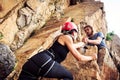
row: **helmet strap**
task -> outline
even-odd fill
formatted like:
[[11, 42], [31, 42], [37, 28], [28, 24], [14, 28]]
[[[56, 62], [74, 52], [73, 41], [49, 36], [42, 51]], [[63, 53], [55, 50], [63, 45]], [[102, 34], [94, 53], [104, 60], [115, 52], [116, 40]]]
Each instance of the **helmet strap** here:
[[73, 40], [74, 41], [75, 41], [75, 37], [73, 32], [72, 34], [69, 34]]

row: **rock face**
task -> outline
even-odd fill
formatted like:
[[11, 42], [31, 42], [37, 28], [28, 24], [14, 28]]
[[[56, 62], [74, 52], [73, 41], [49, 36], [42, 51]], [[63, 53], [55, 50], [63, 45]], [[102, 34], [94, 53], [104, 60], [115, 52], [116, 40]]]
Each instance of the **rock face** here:
[[[0, 43], [4, 43], [2, 44], [9, 46], [12, 51], [16, 51], [16, 49], [20, 48], [23, 44], [30, 36], [33, 32], [39, 30], [42, 26], [46, 24], [46, 21], [50, 19], [52, 17], [57, 17], [59, 19], [61, 14], [62, 14], [63, 10], [69, 5], [69, 0], [45, 0], [47, 1], [41, 0], [16, 0], [18, 1], [12, 0], [11, 1], [5, 0], [0, 0]], [[13, 56], [15, 56], [15, 54], [13, 54], [10, 56], [8, 56], [12, 54], [7, 53], [1, 53], [1, 55], [0, 57], [3, 57], [0, 59], [6, 59], [7, 60], [5, 61], [3, 60], [2, 61], [0, 71], [1, 69], [0, 76], [2, 77], [6, 77], [12, 70], [15, 64], [15, 60]], [[5, 71], [4, 75], [2, 74], [3, 70]], [[9, 62], [7, 63], [5, 62], [8, 60]], [[6, 63], [4, 66], [3, 62], [4, 62]], [[11, 60], [13, 57], [13, 61]], [[10, 62], [14, 62], [12, 63], [8, 63]], [[8, 68], [8, 70], [5, 69]], [[2, 47], [4, 47], [3, 45]], [[10, 57], [10, 60], [9, 58]]]
[[[0, 43], [2, 43], [10, 47], [10, 49], [16, 54], [12, 54], [13, 59], [8, 60], [14, 62], [9, 65], [11, 66], [12, 64], [12, 67], [6, 72], [10, 73], [15, 63], [15, 60], [14, 55], [16, 56], [18, 60], [17, 62], [18, 64], [14, 71], [5, 79], [10, 80], [17, 80], [23, 64], [32, 56], [36, 54], [39, 51], [43, 50], [47, 48], [52, 44], [53, 40], [56, 36], [60, 34], [60, 27], [69, 17], [68, 21], [71, 21], [71, 19], [78, 25], [79, 31], [79, 42], [83, 36], [85, 36], [83, 29], [84, 25], [88, 24], [92, 26], [96, 32], [99, 31], [103, 32], [105, 36], [107, 32], [107, 26], [105, 18], [105, 13], [103, 9], [104, 7], [103, 3], [97, 1], [97, 2], [93, 0], [19, 0], [15, 1], [13, 0], [10, 2], [6, 0], [1, 0], [0, 3]], [[73, 75], [75, 80], [119, 80], [118, 77], [118, 72], [116, 66], [111, 58], [111, 55], [107, 52], [106, 52], [103, 69], [104, 76], [101, 77], [99, 74], [99, 67], [96, 61], [86, 63], [86, 64], [79, 63], [75, 60], [71, 54], [69, 54], [67, 58], [62, 64], [63, 65], [72, 72]], [[90, 48], [85, 55], [89, 55], [90, 53], [94, 53], [95, 50], [97, 54], [96, 48]], [[77, 5], [74, 5], [70, 6], [70, 4], [74, 3], [76, 4], [77, 1], [81, 3], [77, 3]], [[5, 3], [8, 3], [9, 7], [10, 8], [7, 7]], [[5, 67], [2, 68], [4, 69], [0, 68], [1, 70], [5, 70]], [[49, 79], [42, 79], [45, 80], [51, 80]], [[5, 53], [9, 56], [10, 54]], [[0, 54], [4, 55], [3, 53]], [[1, 59], [5, 57], [0, 58]]]
[[119, 72], [120, 72], [120, 53], [119, 55], [120, 49], [120, 38], [116, 35], [115, 34], [112, 38], [112, 41], [110, 41], [110, 50], [112, 58]]
[[8, 46], [0, 43], [0, 80], [2, 79], [2, 80], [8, 76], [12, 71], [14, 68], [16, 59], [13, 52], [10, 50]]
[[[86, 62], [77, 62], [73, 57], [70, 53], [67, 58], [69, 59], [65, 59], [67, 60], [63, 62], [63, 65], [67, 67], [67, 69], [69, 69], [72, 73], [74, 76], [74, 80], [95, 80], [93, 79], [97, 80], [101, 80], [101, 78], [99, 74], [100, 70], [99, 71], [99, 67], [96, 61], [97, 60]], [[82, 50], [79, 50], [81, 54], [82, 53], [84, 55], [91, 56], [89, 55], [97, 54], [98, 51], [96, 46], [85, 46], [88, 48], [84, 50], [86, 51], [82, 52], [80, 51]], [[72, 60], [74, 62], [69, 62]]]
[[[0, 31], [3, 35], [2, 40], [1, 38], [0, 42], [2, 42], [10, 46], [12, 50], [15, 50], [22, 46], [25, 40], [30, 36], [33, 31], [38, 30], [44, 25], [45, 25], [46, 21], [51, 17], [52, 17], [51, 15], [53, 15], [54, 18], [56, 15], [58, 19], [59, 17], [60, 19], [60, 15], [63, 13], [63, 9], [65, 9], [69, 4], [68, 5], [69, 1], [67, 0], [57, 0], [59, 1], [53, 0], [48, 0], [44, 1], [38, 0], [20, 0], [16, 2], [13, 0], [13, 2], [11, 1], [12, 2], [1, 0], [0, 2], [2, 10], [3, 9], [0, 14], [2, 14], [0, 17], [1, 21], [0, 27]], [[3, 4], [7, 3], [11, 7], [6, 7], [8, 6]], [[4, 12], [6, 14], [3, 14]], [[34, 1], [34, 5], [33, 3]], [[5, 21], [2, 21], [3, 20]]]

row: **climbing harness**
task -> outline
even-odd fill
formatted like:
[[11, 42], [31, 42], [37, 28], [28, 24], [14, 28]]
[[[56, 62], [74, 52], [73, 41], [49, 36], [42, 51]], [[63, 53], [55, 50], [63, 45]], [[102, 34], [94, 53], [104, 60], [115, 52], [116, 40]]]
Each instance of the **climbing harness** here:
[[46, 51], [53, 57], [53, 60], [55, 58], [55, 54], [53, 50], [51, 49]]
[[39, 75], [40, 72], [42, 68], [52, 60], [51, 58], [45, 62], [39, 69], [37, 74]]
[[[53, 58], [49, 58], [41, 67], [35, 63], [35, 61], [31, 59], [30, 61], [31, 61], [36, 65], [41, 68], [38, 69], [37, 75], [39, 76], [39, 74], [44, 66], [48, 64], [52, 59]], [[41, 80], [44, 76], [46, 76], [47, 75], [54, 65], [55, 64], [55, 60], [51, 65], [50, 67], [43, 76], [43, 77], [38, 78]], [[37, 77], [28, 71], [27, 71], [23, 69], [23, 73], [24, 72], [30, 75], [29, 77], [33, 79], [37, 79]]]

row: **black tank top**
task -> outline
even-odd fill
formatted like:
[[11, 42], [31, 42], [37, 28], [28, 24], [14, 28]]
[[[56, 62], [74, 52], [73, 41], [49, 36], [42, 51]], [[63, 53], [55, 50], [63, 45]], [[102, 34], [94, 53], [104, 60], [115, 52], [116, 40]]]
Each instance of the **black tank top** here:
[[52, 52], [53, 52], [53, 53], [55, 57], [55, 59], [53, 59], [59, 63], [61, 62], [66, 58], [67, 54], [69, 51], [66, 45], [64, 46], [59, 43], [57, 39], [53, 44], [48, 50]]

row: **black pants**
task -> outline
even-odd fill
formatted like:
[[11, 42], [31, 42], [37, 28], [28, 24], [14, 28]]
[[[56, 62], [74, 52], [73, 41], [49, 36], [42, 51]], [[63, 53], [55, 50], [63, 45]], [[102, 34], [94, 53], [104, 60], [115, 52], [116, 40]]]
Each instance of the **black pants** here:
[[[50, 54], [46, 51], [44, 51], [42, 52], [37, 54], [28, 60], [23, 66], [21, 73], [20, 72], [19, 79], [17, 80], [36, 80], [40, 77], [52, 78], [56, 78], [66, 80], [73, 80], [73, 78], [72, 74], [57, 62], [52, 59], [50, 61], [51, 56], [47, 55]], [[49, 60], [50, 60], [45, 66], [41, 68], [42, 64], [43, 66], [44, 64], [45, 63]], [[48, 72], [47, 74], [45, 73]]]

